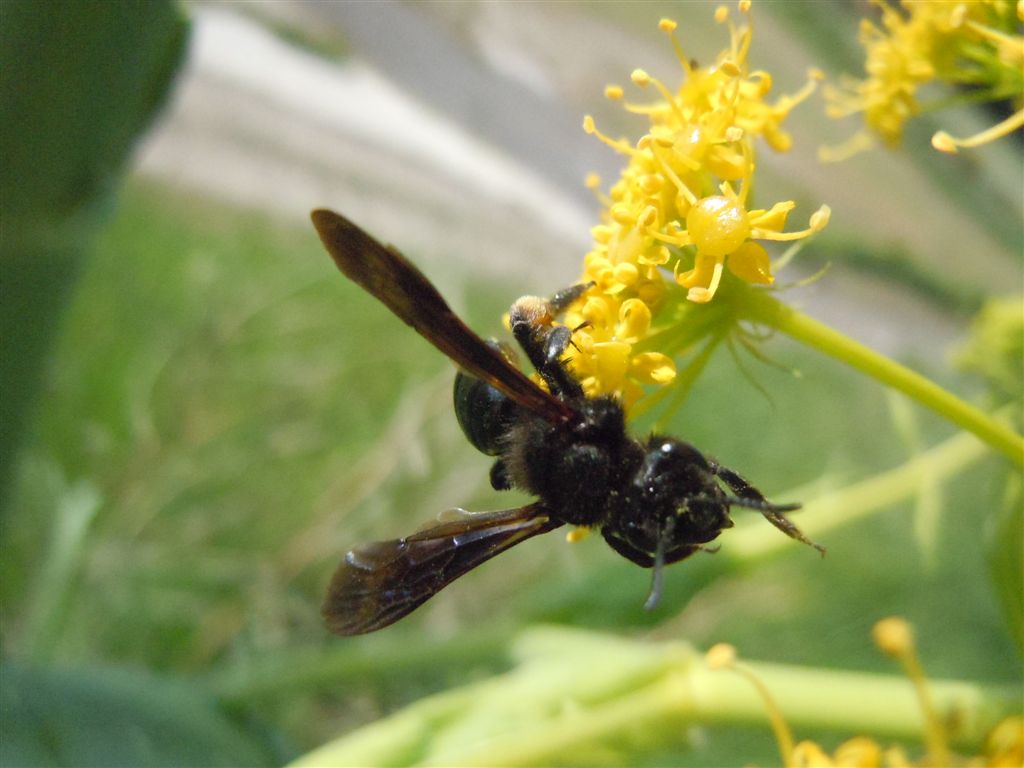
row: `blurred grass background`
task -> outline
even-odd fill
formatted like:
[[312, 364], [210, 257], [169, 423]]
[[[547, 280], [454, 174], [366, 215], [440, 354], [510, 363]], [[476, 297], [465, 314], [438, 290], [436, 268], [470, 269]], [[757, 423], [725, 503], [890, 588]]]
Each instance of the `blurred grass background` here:
[[[597, 536], [569, 547], [558, 534], [531, 541], [455, 583], [413, 616], [378, 636], [341, 640], [325, 635], [317, 608], [337, 559], [356, 541], [404, 535], [448, 507], [511, 507], [520, 499], [488, 489], [487, 462], [462, 439], [450, 409], [451, 365], [381, 307], [338, 275], [301, 217], [195, 187], [151, 170], [131, 173], [114, 200], [103, 192], [91, 235], [81, 238], [81, 273], [67, 307], [45, 303], [55, 342], [29, 334], [44, 371], [17, 448], [18, 460], [3, 519], [0, 594], [4, 664], [2, 703], [4, 764], [273, 764], [418, 698], [507, 668], [506, 643], [527, 625], [550, 621], [651, 638], [733, 643], [747, 658], [848, 669], [891, 670], [869, 644], [869, 629], [879, 617], [899, 613], [915, 624], [929, 675], [1019, 684], [1022, 670], [986, 574], [985, 526], [1001, 500], [1004, 469], [992, 457], [957, 478], [936, 478], [939, 514], [920, 531], [927, 504], [908, 505], [847, 527], [829, 539], [825, 561], [799, 546], [755, 570], [731, 570], [705, 555], [668, 570], [663, 606], [651, 615], [642, 610], [649, 575], [612, 554]], [[878, 386], [779, 338], [764, 351], [803, 377], [751, 362], [762, 396], [723, 353], [714, 360], [671, 429], [749, 477], [772, 499], [803, 499], [891, 467], [954, 431], [930, 415], [913, 410], [908, 441], [905, 410]], [[935, 179], [893, 217], [905, 216], [906, 239], [883, 235], [901, 267], [879, 268], [870, 222], [846, 220], [837, 207], [835, 232], [815, 242], [813, 258], [837, 264], [817, 285], [791, 292], [792, 301], [849, 308], [841, 322], [896, 326], [894, 348], [906, 361], [958, 392], [980, 397], [981, 386], [950, 371], [944, 355], [982, 296], [1014, 286], [1002, 276], [1020, 277], [1020, 228], [1007, 227], [1005, 209], [980, 210], [965, 199], [1008, 193], [1003, 147], [992, 159], [968, 159], [976, 184], [958, 192]], [[499, 333], [501, 312], [521, 293], [556, 290], [545, 270], [572, 275], [579, 255], [543, 225], [520, 224], [525, 265], [492, 264], [491, 242], [459, 246], [432, 236], [466, 216], [501, 240], [508, 225], [484, 211], [502, 205], [485, 197], [467, 210], [426, 187], [396, 199], [388, 185], [360, 189], [365, 177], [353, 172], [296, 208], [352, 203], [374, 220], [400, 221], [385, 232], [444, 289], [482, 335]], [[630, 764], [722, 765], [772, 761], [772, 740], [767, 728], [707, 728], [690, 747], [679, 741], [630, 756]], [[917, 213], [930, 222], [965, 216], [991, 239], [981, 255], [920, 253]], [[575, 21], [664, 47], [648, 18], [624, 20], [613, 6], [572, 5]], [[812, 39], [806, 20], [768, 6], [763, 26]], [[474, 20], [437, 5], [426, 18], [456, 34]], [[841, 192], [886, 211], [885, 183]], [[795, 194], [810, 210], [841, 182], [826, 181]], [[710, 17], [711, 8], [669, 5], [644, 14]], [[273, 22], [290, 39], [309, 40], [299, 15]], [[19, 334], [31, 318], [5, 316], [5, 357]], [[5, 257], [20, 250], [5, 198]], [[22, 274], [7, 261], [4, 294], [17, 289]], [[403, 228], [402, 217], [435, 222], [420, 235]], [[356, 56], [374, 41], [350, 36], [343, 47]], [[5, 153], [17, 152], [15, 128], [8, 128]], [[626, 77], [598, 68], [595, 82]], [[266, 189], [286, 186], [267, 173]], [[596, 103], [598, 87], [577, 99]], [[546, 268], [551, 253], [567, 263]]]

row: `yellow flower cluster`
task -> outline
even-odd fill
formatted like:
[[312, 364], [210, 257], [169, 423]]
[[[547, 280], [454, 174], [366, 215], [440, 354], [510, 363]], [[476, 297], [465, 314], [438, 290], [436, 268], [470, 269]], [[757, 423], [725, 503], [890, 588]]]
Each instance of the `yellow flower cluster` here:
[[[628, 406], [640, 396], [640, 383], [667, 384], [676, 374], [672, 358], [657, 352], [634, 353], [633, 346], [647, 335], [668, 288], [664, 279], [670, 269], [692, 303], [709, 303], [722, 284], [725, 269], [745, 282], [764, 285], [774, 282], [768, 252], [757, 240], [787, 241], [800, 239], [826, 226], [830, 211], [824, 206], [811, 217], [809, 228], [796, 232], [783, 231], [794, 202], [784, 200], [767, 209], [748, 208], [755, 167], [754, 139], [760, 136], [777, 152], [789, 149], [793, 140], [780, 126], [791, 110], [813, 92], [820, 75], [815, 71], [799, 93], [768, 102], [773, 80], [766, 71], [751, 71], [748, 62], [753, 27], [734, 25], [726, 8], [718, 7], [715, 18], [730, 29], [730, 44], [711, 66], [700, 67], [688, 60], [674, 34], [676, 23], [664, 18], [658, 26], [670, 37], [685, 79], [674, 93], [644, 70], [634, 70], [631, 78], [636, 87], [656, 89], [660, 98], [648, 104], [625, 104], [627, 111], [647, 117], [650, 129], [634, 145], [624, 139], [613, 140], [598, 130], [591, 115], [584, 118], [584, 129], [627, 157], [629, 163], [603, 200], [602, 223], [592, 229], [593, 249], [585, 256], [583, 280], [595, 285], [567, 316], [566, 323], [575, 328], [573, 370], [590, 394], [617, 392]], [[621, 101], [624, 89], [609, 85], [605, 96]], [[742, 15], [749, 16], [749, 1], [738, 4]], [[587, 184], [596, 190], [601, 180], [591, 176]]]
[[[861, 23], [860, 40], [866, 51], [864, 80], [845, 79], [838, 87], [825, 88], [829, 116], [839, 118], [862, 112], [868, 129], [890, 147], [900, 143], [906, 122], [927, 108], [918, 101], [918, 90], [932, 80], [970, 88], [969, 101], [1011, 101], [1019, 111], [997, 125], [973, 137], [957, 140], [941, 130], [932, 139], [933, 147], [951, 153], [959, 147], [974, 147], [1005, 135], [1024, 125], [1024, 37], [1019, 28], [1024, 16], [1024, 0], [971, 0], [967, 2], [938, 2], [934, 0], [901, 0], [902, 12], [885, 0], [872, 0], [881, 8], [881, 27], [864, 18]], [[823, 154], [824, 159], [839, 159], [871, 144], [869, 136], [861, 132], [844, 148]]]
[[765, 703], [779, 747], [784, 765], [794, 768], [911, 768], [917, 766], [963, 766], [967, 768], [1018, 768], [1024, 764], [1024, 717], [1012, 716], [1002, 719], [989, 733], [981, 755], [965, 758], [950, 752], [947, 722], [934, 710], [928, 692], [926, 679], [917, 656], [913, 628], [903, 617], [889, 617], [876, 622], [872, 633], [876, 646], [883, 652], [899, 660], [916, 691], [925, 725], [924, 740], [928, 755], [919, 762], [910, 759], [899, 746], [885, 748], [869, 737], [860, 736], [852, 738], [839, 745], [831, 755], [815, 742], [806, 740], [794, 744], [793, 734], [767, 687], [750, 666], [741, 663], [734, 647], [721, 643], [708, 650], [705, 660], [711, 669], [730, 669], [743, 675], [755, 686]]

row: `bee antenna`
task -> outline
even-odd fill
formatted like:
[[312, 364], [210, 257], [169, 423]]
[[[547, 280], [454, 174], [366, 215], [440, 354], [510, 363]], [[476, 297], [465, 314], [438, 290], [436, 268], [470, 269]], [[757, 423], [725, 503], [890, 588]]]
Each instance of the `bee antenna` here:
[[670, 517], [659, 531], [652, 574], [651, 588], [643, 609], [650, 611], [655, 609], [660, 601], [663, 585], [663, 575], [665, 563], [665, 551], [668, 539], [674, 528], [675, 519]]

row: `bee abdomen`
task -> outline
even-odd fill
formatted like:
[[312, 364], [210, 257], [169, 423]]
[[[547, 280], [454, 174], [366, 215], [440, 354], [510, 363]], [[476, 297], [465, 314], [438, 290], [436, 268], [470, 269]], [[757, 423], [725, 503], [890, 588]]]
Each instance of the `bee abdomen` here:
[[460, 370], [456, 376], [453, 393], [454, 408], [459, 425], [470, 443], [485, 455], [496, 456], [501, 452], [515, 413], [515, 405], [509, 398], [492, 386]]

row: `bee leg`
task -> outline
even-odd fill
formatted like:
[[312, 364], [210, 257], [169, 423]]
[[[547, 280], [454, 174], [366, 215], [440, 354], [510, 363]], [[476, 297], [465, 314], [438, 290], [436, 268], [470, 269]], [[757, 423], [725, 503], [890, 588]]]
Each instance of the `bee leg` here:
[[581, 384], [570, 374], [562, 360], [562, 356], [571, 343], [572, 330], [564, 326], [553, 326], [547, 330], [542, 343], [542, 361], [537, 371], [547, 383], [550, 389], [557, 395], [569, 398], [578, 398], [583, 397], [583, 390]]
[[720, 479], [743, 501], [751, 502], [748, 506], [761, 512], [767, 521], [791, 538], [802, 542], [814, 548], [824, 555], [826, 551], [824, 547], [807, 538], [794, 523], [785, 516], [784, 512], [798, 508], [800, 505], [775, 505], [768, 501], [763, 494], [736, 472], [709, 459], [709, 466], [716, 476]]
[[513, 335], [526, 354], [534, 368], [547, 384], [552, 393], [558, 396], [572, 398], [583, 397], [582, 386], [569, 374], [561, 360], [561, 356], [571, 343], [572, 330], [564, 326], [554, 326], [552, 309], [548, 301], [534, 297], [523, 297], [514, 304], [510, 312], [510, 322]]
[[763, 502], [767, 505], [769, 503], [762, 493], [736, 472], [719, 464], [713, 460], [709, 458], [708, 463], [713, 473], [725, 483], [740, 498]]
[[511, 329], [515, 338], [527, 355], [538, 374], [544, 379], [553, 393], [561, 397], [576, 398], [583, 396], [582, 387], [566, 370], [561, 358], [572, 342], [573, 329], [554, 325], [554, 320], [594, 284], [590, 282], [577, 284], [556, 292], [550, 299], [528, 296], [520, 298], [512, 305], [509, 315]]
[[[590, 321], [584, 321], [574, 328], [570, 329], [564, 326], [552, 327], [545, 340], [545, 356], [548, 364], [552, 366], [558, 365], [562, 355], [570, 345], [578, 349], [572, 340], [572, 335], [577, 331], [590, 326]], [[585, 283], [579, 283], [556, 292], [548, 301], [552, 316], [557, 316], [561, 314], [588, 290], [596, 284], [592, 281]]]

